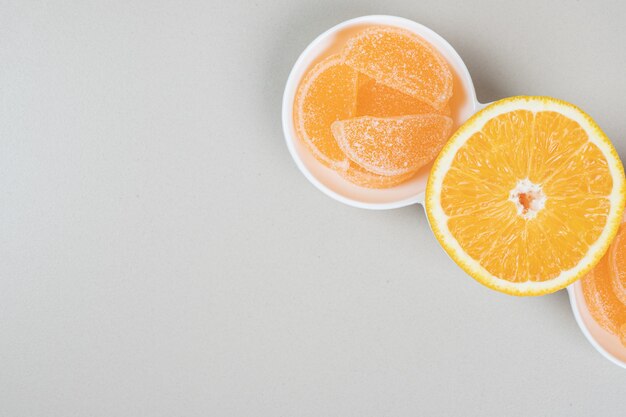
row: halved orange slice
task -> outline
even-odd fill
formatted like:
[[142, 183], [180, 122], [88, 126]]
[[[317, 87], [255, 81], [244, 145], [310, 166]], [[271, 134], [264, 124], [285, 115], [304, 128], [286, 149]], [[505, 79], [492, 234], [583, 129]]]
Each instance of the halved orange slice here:
[[453, 83], [452, 73], [447, 62], [430, 44], [412, 32], [394, 27], [375, 26], [367, 29], [347, 41], [342, 53], [346, 64], [380, 83], [400, 91], [424, 102], [437, 109], [443, 109], [452, 95]]
[[331, 55], [319, 63], [311, 70], [307, 74], [298, 87], [294, 104], [294, 122], [297, 134], [306, 144], [316, 158], [328, 167], [344, 170], [348, 168], [348, 161], [345, 155], [338, 146], [331, 132], [331, 125], [334, 121], [353, 117], [356, 111], [357, 73], [354, 69], [344, 64], [340, 55]]
[[625, 202], [625, 183], [623, 166], [611, 142], [591, 118], [575, 106], [553, 98], [523, 96], [505, 99], [490, 105], [469, 119], [446, 144], [433, 165], [426, 190], [426, 211], [435, 235], [446, 251], [467, 273], [483, 284], [500, 291], [516, 295], [541, 295], [561, 289], [586, 274], [602, 257], [617, 232]]

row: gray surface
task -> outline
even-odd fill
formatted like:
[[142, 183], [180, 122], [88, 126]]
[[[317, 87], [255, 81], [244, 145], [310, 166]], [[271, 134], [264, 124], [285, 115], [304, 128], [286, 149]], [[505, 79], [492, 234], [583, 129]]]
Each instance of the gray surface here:
[[432, 236], [419, 206], [387, 212], [363, 211], [338, 204], [315, 190], [295, 168], [283, 142], [279, 119], [281, 94], [288, 72], [301, 50], [319, 33], [346, 18], [383, 12], [413, 19], [436, 30], [455, 46], [470, 68], [481, 102], [522, 93], [553, 95], [577, 103], [594, 116], [625, 157], [626, 35], [624, 2], [482, 2], [422, 1], [352, 2], [284, 0], [270, 2], [59, 2], [0, 2], [0, 354], [0, 415], [5, 416], [487, 416], [623, 416], [626, 373], [597, 354], [577, 329], [564, 292], [540, 298], [518, 299], [491, 292], [464, 275], [445, 255]]

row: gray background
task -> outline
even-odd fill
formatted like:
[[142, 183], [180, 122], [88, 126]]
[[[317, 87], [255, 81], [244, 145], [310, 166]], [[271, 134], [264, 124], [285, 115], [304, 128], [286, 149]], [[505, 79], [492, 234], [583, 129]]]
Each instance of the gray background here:
[[420, 207], [381, 212], [354, 209], [335, 202], [314, 189], [298, 171], [284, 144], [280, 123], [281, 91], [297, 56], [315, 36], [342, 20], [366, 14], [394, 14], [421, 22], [443, 35], [465, 59], [482, 102], [523, 93], [556, 96], [579, 104], [598, 120], [625, 158], [626, 47], [625, 2], [553, 1], [410, 1], [338, 2], [334, 0], [249, 2], [231, 1], [68, 1], [62, 2], [0, 1], [0, 416], [505, 416], [624, 416], [626, 373], [597, 354], [578, 330], [564, 292], [538, 298], [519, 299], [491, 292], [463, 274], [446, 256], [432, 236]]

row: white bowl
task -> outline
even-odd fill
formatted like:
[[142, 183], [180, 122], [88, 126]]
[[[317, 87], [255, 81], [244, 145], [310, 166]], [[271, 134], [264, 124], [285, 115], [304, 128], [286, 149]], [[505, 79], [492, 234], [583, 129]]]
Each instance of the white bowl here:
[[407, 19], [392, 16], [374, 15], [352, 19], [339, 24], [323, 33], [307, 46], [294, 65], [288, 78], [283, 97], [282, 110], [282, 123], [287, 146], [297, 166], [307, 179], [318, 189], [335, 200], [356, 207], [370, 209], [389, 209], [402, 207], [417, 203], [422, 203], [430, 166], [423, 168], [413, 179], [394, 187], [386, 189], [370, 189], [361, 187], [351, 183], [332, 170], [326, 167], [314, 158], [305, 145], [297, 136], [293, 121], [293, 105], [298, 85], [308, 69], [327, 56], [339, 52], [347, 39], [368, 26], [377, 25], [395, 26], [412, 31], [430, 43], [448, 62], [454, 75], [453, 96], [450, 103], [453, 111], [454, 129], [459, 126], [484, 105], [477, 102], [474, 86], [467, 68], [459, 55], [447, 41], [429, 28]]

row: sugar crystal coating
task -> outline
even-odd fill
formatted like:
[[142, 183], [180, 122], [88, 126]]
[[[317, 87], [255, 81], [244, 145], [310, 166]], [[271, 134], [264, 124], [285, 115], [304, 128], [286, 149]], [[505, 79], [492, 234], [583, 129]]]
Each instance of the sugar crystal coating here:
[[349, 181], [357, 185], [368, 188], [377, 188], [379, 189], [392, 187], [400, 184], [415, 176], [416, 171], [394, 176], [389, 176], [377, 174], [367, 170], [361, 167], [357, 164], [353, 162], [350, 162], [348, 169], [340, 171], [338, 172]]
[[626, 225], [623, 231], [621, 227], [608, 253], [611, 271], [611, 280], [613, 292], [622, 303], [626, 310]]
[[299, 85], [294, 104], [294, 122], [298, 136], [303, 140], [316, 158], [325, 165], [332, 168], [347, 169], [348, 163], [346, 156], [337, 145], [330, 129], [331, 122], [355, 116], [356, 104], [357, 72], [344, 64], [340, 55], [332, 55], [322, 61], [309, 71]]
[[358, 35], [348, 40], [342, 52], [346, 64], [380, 83], [414, 97], [430, 105], [436, 109], [443, 109], [452, 95], [453, 85], [452, 73], [445, 59], [428, 43], [416, 34], [400, 28], [375, 26], [365, 30]]
[[342, 52], [325, 58], [306, 73], [297, 90], [293, 110], [296, 133], [318, 160], [354, 184], [371, 188], [385, 188], [397, 185], [413, 177], [421, 167], [432, 161], [450, 134], [452, 123], [449, 117], [451, 113], [448, 101], [452, 93], [452, 78], [447, 63], [429, 44], [414, 34], [399, 28], [375, 26], [368, 29], [349, 39]]
[[620, 282], [621, 278], [626, 274], [626, 225], [622, 224], [617, 236], [608, 251], [592, 271], [581, 279], [584, 297], [589, 311], [596, 322], [604, 329], [620, 338], [621, 343], [626, 347], [626, 304], [624, 300], [626, 296], [624, 288]]
[[364, 116], [341, 121], [337, 121], [332, 124], [332, 132], [339, 146], [351, 160], [367, 170], [380, 175], [393, 176], [414, 172], [432, 161], [442, 148], [449, 136], [452, 126], [452, 121], [449, 117], [436, 114], [383, 118]]

